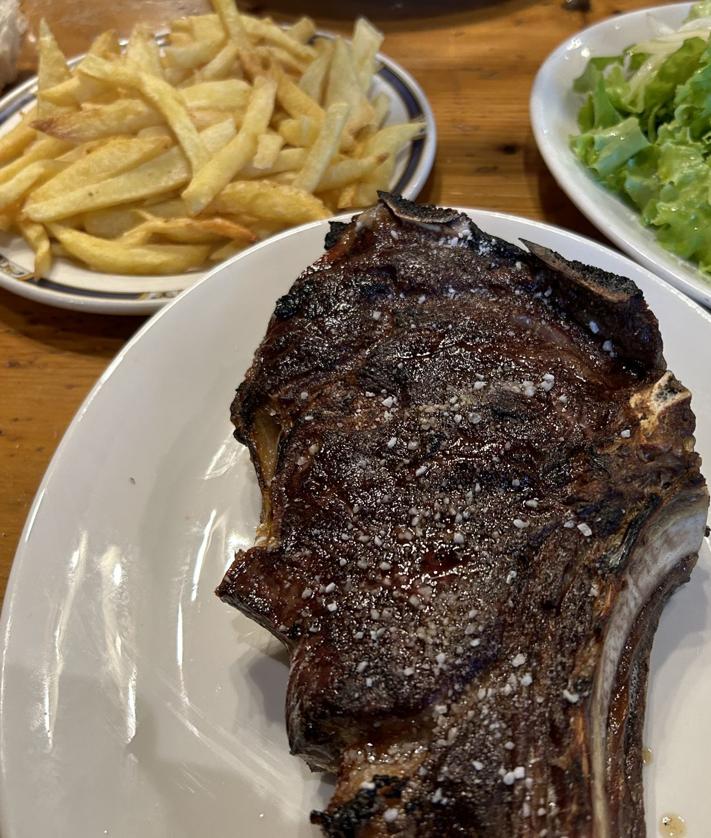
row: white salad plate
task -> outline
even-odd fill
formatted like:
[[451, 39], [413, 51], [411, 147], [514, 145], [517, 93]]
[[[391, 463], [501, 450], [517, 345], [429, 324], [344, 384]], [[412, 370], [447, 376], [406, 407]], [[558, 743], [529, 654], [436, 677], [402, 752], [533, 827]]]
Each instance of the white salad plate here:
[[590, 57], [618, 55], [628, 46], [651, 38], [658, 34], [657, 21], [677, 29], [687, 17], [692, 3], [679, 3], [634, 12], [610, 18], [575, 35], [556, 49], [541, 66], [534, 83], [530, 101], [530, 114], [534, 136], [542, 156], [557, 182], [575, 204], [605, 235], [633, 258], [697, 301], [711, 308], [711, 278], [705, 278], [693, 264], [671, 253], [659, 244], [652, 229], [644, 226], [637, 212], [595, 180], [575, 156], [569, 146], [570, 137], [579, 133], [576, 117], [585, 98], [572, 89], [573, 82], [584, 70]]
[[[205, 270], [166, 276], [135, 276], [99, 273], [63, 257], [55, 258], [48, 276], [35, 279], [31, 276], [35, 254], [20, 236], [0, 232], [0, 286], [18, 295], [61, 308], [108, 314], [152, 314], [206, 274]], [[422, 136], [412, 141], [400, 152], [390, 189], [413, 201], [423, 188], [434, 162], [437, 141], [434, 117], [425, 93], [415, 79], [403, 68], [387, 56], [379, 54], [380, 69], [373, 81], [372, 94], [386, 93], [391, 107], [385, 125], [420, 119], [426, 124]], [[38, 78], [33, 77], [10, 91], [0, 102], [0, 137], [16, 125], [25, 111], [35, 105]], [[73, 67], [84, 56], [79, 56], [69, 62]]]
[[[298, 273], [321, 254], [328, 222], [318, 222], [280, 234], [221, 265], [152, 318], [116, 358], [85, 401], [56, 452], [31, 507], [13, 565], [0, 624], [0, 834], [5, 838], [197, 838], [315, 837], [319, 832], [308, 823], [309, 810], [326, 802], [332, 785], [289, 754], [284, 721], [287, 664], [279, 643], [264, 630], [218, 600], [213, 592], [237, 549], [251, 545], [261, 502], [247, 451], [232, 438], [228, 407], [259, 343], [277, 299], [286, 292]], [[687, 820], [690, 837], [707, 835], [711, 814], [707, 767], [711, 738], [711, 555], [706, 542], [691, 582], [674, 596], [664, 612], [654, 644], [645, 742], [655, 754], [644, 775], [649, 836], [663, 812], [679, 813]], [[510, 240], [531, 239], [572, 258], [634, 279], [659, 317], [668, 363], [693, 393], [698, 451], [711, 464], [711, 380], [708, 375], [711, 315], [640, 266], [597, 243], [544, 224], [492, 212], [465, 209], [484, 230]]]

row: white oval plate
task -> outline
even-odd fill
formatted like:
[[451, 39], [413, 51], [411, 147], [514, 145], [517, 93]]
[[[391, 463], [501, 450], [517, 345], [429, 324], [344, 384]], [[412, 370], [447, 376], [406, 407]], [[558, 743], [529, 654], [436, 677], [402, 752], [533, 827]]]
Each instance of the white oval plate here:
[[[15, 558], [0, 625], [0, 832], [4, 838], [97, 838], [156, 838], [317, 836], [308, 812], [326, 801], [331, 787], [288, 753], [283, 710], [287, 668], [280, 646], [266, 631], [217, 600], [213, 593], [236, 548], [251, 545], [259, 513], [259, 493], [246, 450], [233, 440], [228, 416], [231, 399], [262, 337], [277, 298], [287, 291], [298, 272], [322, 253], [325, 221], [275, 236], [222, 266], [148, 322], [103, 375], [69, 428], [37, 493]], [[711, 816], [706, 770], [711, 734], [711, 558], [706, 546], [690, 583], [674, 597], [664, 613], [654, 647], [646, 741], [654, 750], [654, 762], [645, 771], [649, 834], [662, 811], [673, 810], [688, 819], [690, 836], [705, 835]], [[711, 317], [678, 292], [622, 256], [571, 233], [520, 218], [477, 210], [468, 212], [483, 229], [512, 241], [522, 237], [552, 247], [566, 256], [633, 278], [660, 318], [669, 364], [694, 393], [699, 452], [711, 464], [711, 384], [707, 370]]]
[[584, 168], [569, 149], [569, 137], [578, 133], [577, 114], [584, 99], [572, 90], [572, 82], [583, 72], [590, 56], [617, 55], [627, 46], [654, 36], [653, 18], [676, 28], [684, 21], [691, 7], [691, 3], [678, 3], [635, 12], [610, 18], [579, 33], [557, 48], [542, 65], [534, 82], [530, 103], [530, 115], [534, 136], [542, 156], [557, 182], [582, 212], [609, 238], [636, 260], [697, 301], [711, 308], [711, 279], [705, 279], [695, 266], [669, 252], [658, 243], [652, 230], [643, 225], [637, 213], [596, 181]]
[[[61, 308], [109, 314], [150, 314], [159, 309], [182, 291], [205, 275], [205, 270], [167, 276], [132, 276], [101, 273], [93, 271], [65, 258], [56, 258], [48, 276], [35, 280], [31, 275], [34, 258], [33, 252], [21, 237], [0, 232], [0, 286], [18, 295]], [[417, 118], [424, 119], [426, 127], [422, 137], [411, 142], [399, 155], [391, 186], [392, 191], [414, 200], [422, 189], [433, 166], [436, 148], [436, 128], [433, 114], [425, 93], [413, 77], [396, 62], [380, 53], [378, 59], [382, 66], [374, 79], [373, 94], [386, 93], [390, 102], [390, 111], [385, 124], [393, 124]], [[0, 137], [18, 123], [22, 113], [34, 104], [38, 78], [33, 77], [11, 91], [0, 100]], [[69, 64], [77, 64], [83, 56], [77, 56]]]

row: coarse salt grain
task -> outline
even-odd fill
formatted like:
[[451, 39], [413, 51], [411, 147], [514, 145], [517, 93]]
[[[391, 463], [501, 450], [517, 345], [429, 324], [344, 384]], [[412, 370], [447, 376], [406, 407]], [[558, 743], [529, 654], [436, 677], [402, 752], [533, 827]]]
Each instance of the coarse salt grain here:
[[523, 529], [529, 526], [528, 522], [520, 518], [515, 518], [513, 521], [513, 525], [518, 529]]
[[521, 685], [525, 687], [530, 686], [532, 682], [532, 677], [531, 673], [525, 673], [520, 680]]
[[577, 528], [581, 533], [584, 537], [589, 537], [593, 534], [591, 528], [584, 522], [577, 525]]
[[564, 697], [569, 703], [574, 704], [578, 703], [579, 700], [579, 696], [576, 692], [570, 691], [566, 688], [562, 693]]
[[392, 449], [397, 443], [397, 439], [396, 437], [392, 437], [388, 440], [387, 445], [387, 449]]
[[620, 436], [624, 438], [629, 438], [631, 434], [631, 432], [629, 429], [625, 429], [621, 431]]
[[526, 655], [522, 653], [518, 653], [511, 661], [514, 667], [519, 667], [526, 662]]
[[367, 661], [364, 660], [359, 662], [356, 668], [357, 673], [361, 673], [364, 672], [368, 665]]
[[465, 539], [463, 534], [459, 532], [455, 532], [453, 538], [453, 542], [458, 545], [460, 545], [464, 544], [465, 540]]
[[391, 823], [398, 819], [399, 814], [399, 810], [393, 807], [386, 809], [383, 815], [383, 818], [386, 823]]
[[333, 602], [327, 604], [327, 610], [332, 613], [336, 611], [338, 607], [337, 603]]

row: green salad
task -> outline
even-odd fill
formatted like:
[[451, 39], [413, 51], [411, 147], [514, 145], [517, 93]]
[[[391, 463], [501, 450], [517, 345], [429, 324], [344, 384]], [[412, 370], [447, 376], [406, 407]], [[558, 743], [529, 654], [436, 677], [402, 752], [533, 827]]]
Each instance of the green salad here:
[[660, 243], [669, 250], [696, 263], [707, 277], [711, 276], [711, 41], [711, 0], [695, 4], [686, 22], [676, 31], [659, 23], [659, 34], [652, 39], [627, 48], [622, 55], [591, 58], [584, 72], [574, 83], [574, 89], [586, 97], [577, 117], [581, 133], [571, 139], [572, 150], [602, 183], [637, 208], [645, 224], [653, 227]]

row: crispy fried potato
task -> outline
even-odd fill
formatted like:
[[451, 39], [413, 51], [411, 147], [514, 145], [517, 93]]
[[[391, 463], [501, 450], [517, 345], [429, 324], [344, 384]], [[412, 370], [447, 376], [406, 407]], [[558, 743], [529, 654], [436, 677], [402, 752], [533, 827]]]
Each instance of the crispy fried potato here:
[[168, 66], [179, 68], [183, 70], [192, 70], [214, 59], [223, 46], [225, 39], [224, 34], [220, 37], [202, 41], [192, 42], [182, 45], [171, 45], [164, 48], [165, 59]]
[[329, 71], [328, 82], [325, 95], [325, 102], [326, 106], [339, 102], [344, 102], [349, 105], [350, 113], [348, 121], [348, 130], [353, 134], [372, 121], [374, 112], [372, 106], [361, 89], [351, 49], [342, 39], [337, 39]]
[[278, 131], [287, 144], [297, 147], [307, 147], [312, 145], [317, 140], [322, 122], [318, 124], [308, 116], [302, 116], [297, 118], [288, 118], [282, 121], [279, 126]]
[[56, 110], [56, 106], [46, 100], [44, 96], [45, 90], [70, 79], [71, 75], [66, 60], [45, 20], [43, 18], [40, 23], [38, 42], [38, 90], [37, 107], [39, 116], [45, 116]]
[[45, 160], [38, 160], [21, 169], [16, 175], [9, 180], [0, 184], [0, 210], [18, 201], [37, 183], [55, 172], [62, 166], [55, 161]]
[[140, 222], [141, 218], [137, 211], [139, 206], [119, 207], [93, 211], [83, 214], [81, 219], [84, 230], [91, 235], [106, 238], [117, 238], [121, 236]]
[[163, 69], [157, 44], [153, 32], [144, 24], [137, 24], [132, 31], [126, 49], [126, 62], [141, 71], [163, 79]]
[[102, 239], [62, 225], [51, 224], [50, 231], [68, 253], [85, 263], [95, 270], [110, 273], [139, 274], [177, 274], [196, 268], [206, 260], [211, 250], [210, 245], [162, 245], [127, 246], [119, 242]]
[[30, 126], [36, 117], [36, 109], [33, 109], [23, 116], [19, 123], [6, 133], [0, 137], [0, 164], [7, 162], [23, 152], [37, 137], [37, 132]]
[[302, 167], [306, 158], [307, 153], [307, 149], [303, 148], [288, 148], [280, 150], [272, 165], [267, 169], [261, 169], [254, 165], [254, 163], [247, 165], [240, 173], [240, 178], [244, 179], [259, 178], [263, 178], [268, 175], [272, 175], [287, 172], [294, 172]]
[[[133, 202], [165, 194], [185, 185], [191, 177], [190, 165], [181, 149], [176, 147], [124, 173], [42, 201], [30, 201], [25, 206], [24, 212], [30, 219], [40, 222], [55, 221], [89, 211]], [[217, 152], [234, 134], [234, 127], [230, 119], [203, 131], [201, 136], [210, 153]]]
[[343, 102], [338, 102], [328, 107], [324, 121], [318, 137], [309, 151], [303, 166], [293, 183], [296, 188], [311, 192], [315, 191], [326, 169], [339, 148], [341, 137], [349, 115], [349, 105]]
[[235, 181], [226, 186], [213, 202], [210, 209], [219, 212], [234, 214], [248, 214], [260, 219], [282, 222], [288, 224], [296, 224], [321, 219], [328, 216], [328, 210], [320, 200], [308, 192], [288, 186], [262, 180], [263, 181]]
[[47, 181], [33, 193], [32, 202], [46, 200], [99, 182], [135, 167], [154, 158], [169, 147], [171, 141], [166, 138], [135, 138], [117, 137], [84, 155]]
[[165, 81], [128, 67], [118, 67], [95, 56], [87, 56], [81, 66], [81, 72], [117, 85], [138, 89], [163, 115], [174, 133], [195, 172], [206, 164], [209, 158], [208, 152], [191, 120], [179, 93]]
[[54, 160], [59, 156], [69, 147], [67, 143], [50, 137], [46, 137], [38, 139], [27, 149], [23, 155], [0, 169], [0, 183], [4, 183], [10, 180], [30, 164], [36, 161], [43, 160]]
[[29, 220], [19, 219], [18, 224], [19, 231], [35, 253], [34, 268], [33, 274], [35, 278], [39, 278], [46, 277], [50, 270], [52, 259], [50, 240], [44, 227]]
[[225, 238], [241, 242], [243, 246], [255, 242], [256, 238], [251, 230], [244, 226], [224, 217], [198, 218], [159, 218], [141, 210], [138, 214], [144, 219], [142, 223], [125, 233], [122, 237], [123, 244], [142, 244], [154, 235], [182, 243], [193, 243], [214, 242]]
[[255, 168], [261, 170], [271, 170], [284, 143], [283, 137], [276, 133], [268, 133], [262, 134], [257, 143], [257, 149], [252, 163]]
[[285, 73], [280, 73], [278, 78], [277, 95], [277, 100], [280, 106], [293, 118], [304, 116], [309, 117], [320, 128], [325, 117], [324, 109], [308, 94], [295, 83]]
[[424, 122], [414, 121], [408, 123], [386, 126], [365, 141], [362, 151], [364, 155], [378, 155], [383, 154], [394, 155], [407, 145], [410, 141], [420, 135], [424, 129]]
[[316, 28], [313, 20], [308, 17], [303, 17], [285, 30], [287, 35], [302, 44], [307, 44], [314, 36], [316, 32]]
[[226, 146], [213, 156], [209, 163], [196, 173], [189, 186], [182, 195], [193, 215], [203, 210], [210, 202], [254, 156], [259, 136], [266, 131], [273, 111], [276, 92], [276, 84], [272, 79], [256, 78], [253, 90], [242, 125], [237, 135]]
[[229, 74], [233, 72], [238, 58], [240, 47], [235, 41], [228, 41], [204, 67], [196, 73], [196, 80], [203, 81], [218, 80], [223, 79]]
[[357, 159], [347, 158], [334, 163], [327, 167], [320, 179], [317, 187], [314, 191], [320, 192], [339, 189], [354, 181], [364, 179], [369, 175], [386, 159], [385, 155]]
[[164, 117], [155, 109], [140, 99], [122, 99], [106, 105], [90, 105], [77, 112], [55, 113], [46, 118], [33, 121], [33, 127], [48, 135], [76, 143], [82, 143], [98, 138], [114, 136], [118, 134], [132, 134], [146, 127], [164, 124]]
[[326, 84], [335, 46], [333, 41], [322, 40], [319, 42], [324, 44], [324, 48], [319, 52], [318, 56], [309, 66], [305, 71], [298, 83], [299, 88], [313, 100], [317, 103], [323, 103], [325, 94]]
[[383, 42], [383, 34], [376, 29], [365, 18], [361, 18], [356, 22], [352, 42], [352, 51], [356, 69], [356, 73], [361, 90], [365, 94], [367, 94], [373, 76], [377, 70], [376, 56]]
[[247, 82], [237, 79], [228, 79], [201, 82], [187, 87], [182, 88], [178, 91], [188, 109], [212, 109], [225, 111], [242, 110], [246, 108], [250, 97], [251, 87]]
[[292, 38], [282, 29], [270, 20], [246, 16], [242, 16], [243, 26], [247, 33], [261, 41], [279, 47], [294, 56], [305, 61], [312, 61], [316, 56], [315, 49]]

